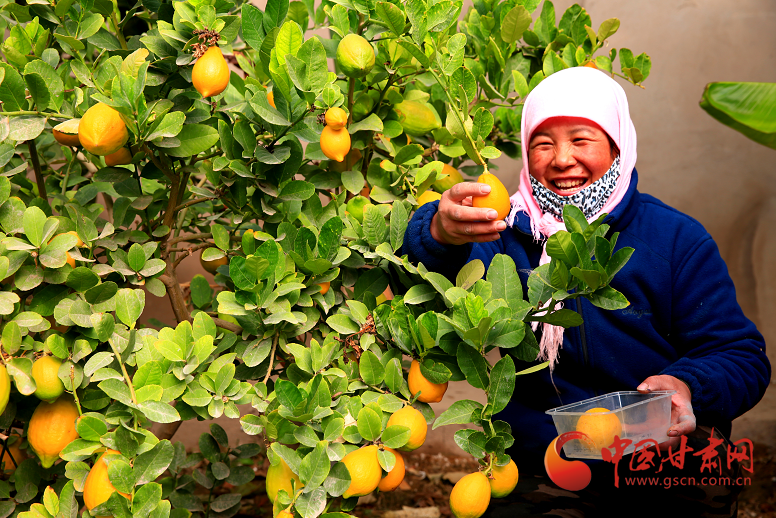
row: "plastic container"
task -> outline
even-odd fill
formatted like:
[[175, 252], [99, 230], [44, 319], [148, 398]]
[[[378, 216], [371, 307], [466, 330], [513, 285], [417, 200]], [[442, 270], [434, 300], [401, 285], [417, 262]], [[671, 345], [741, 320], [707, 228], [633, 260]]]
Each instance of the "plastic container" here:
[[[559, 407], [546, 411], [552, 418], [559, 435], [576, 431], [581, 418], [589, 410], [595, 408], [605, 408], [610, 411], [586, 415], [593, 416], [594, 421], [600, 419], [601, 427], [607, 431], [599, 435], [598, 442], [609, 441], [606, 445], [599, 444], [594, 448], [581, 440], [572, 440], [565, 443], [562, 450], [567, 458], [601, 459], [601, 448], [610, 446], [612, 442], [605, 438], [617, 431], [620, 438], [632, 441], [622, 454], [632, 453], [639, 442], [645, 439], [653, 439], [659, 444], [668, 440], [667, 432], [671, 424], [671, 397], [676, 391], [655, 391], [644, 394], [634, 391], [619, 391]], [[588, 416], [581, 426], [582, 431], [590, 426], [591, 420]], [[615, 448], [609, 448], [609, 452], [616, 453]], [[614, 419], [611, 415], [616, 416], [619, 423]]]

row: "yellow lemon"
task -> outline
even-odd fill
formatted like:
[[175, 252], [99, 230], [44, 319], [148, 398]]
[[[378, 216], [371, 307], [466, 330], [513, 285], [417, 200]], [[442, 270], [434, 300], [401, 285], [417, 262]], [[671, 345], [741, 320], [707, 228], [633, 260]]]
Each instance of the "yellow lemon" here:
[[346, 112], [342, 108], [336, 107], [332, 107], [327, 110], [325, 115], [325, 119], [326, 125], [336, 130], [345, 128], [347, 124], [348, 117]]
[[387, 422], [387, 426], [394, 426], [392, 425], [404, 426], [410, 429], [410, 438], [405, 446], [399, 449], [406, 451], [413, 451], [424, 444], [427, 433], [427, 424], [425, 419], [419, 411], [411, 406], [406, 406], [399, 410], [392, 415]]
[[192, 82], [196, 90], [205, 98], [216, 96], [223, 92], [228, 87], [230, 76], [230, 72], [226, 61], [219, 47], [213, 46], [208, 49], [197, 61], [192, 70]]
[[410, 369], [408, 379], [409, 390], [413, 396], [420, 392], [419, 401], [427, 403], [437, 402], [441, 401], [446, 391], [448, 386], [447, 382], [439, 384], [432, 383], [425, 378], [421, 372], [420, 365], [417, 360], [413, 360]]
[[75, 268], [76, 266], [75, 262], [75, 258], [70, 255], [69, 252], [66, 252], [66, 262], [72, 267], [70, 268]]
[[386, 447], [385, 450], [394, 454], [395, 458], [395, 464], [392, 470], [383, 477], [378, 485], [378, 489], [382, 492], [386, 492], [395, 490], [400, 485], [404, 478], [405, 474], [405, 463], [401, 454], [397, 451]]
[[321, 292], [320, 290], [321, 295], [324, 295], [329, 291], [330, 287], [330, 281], [324, 281], [326, 282], [319, 283], [317, 284], [321, 286]]
[[427, 189], [424, 193], [417, 197], [418, 207], [420, 207], [427, 203], [442, 199], [440, 198], [443, 196], [439, 193]]
[[501, 181], [494, 175], [490, 173], [485, 173], [478, 178], [478, 183], [484, 183], [491, 186], [491, 192], [485, 196], [472, 196], [472, 206], [480, 208], [489, 208], [494, 209], [498, 213], [497, 220], [502, 220], [507, 217], [511, 209], [511, 204], [509, 194]]
[[[605, 408], [598, 407], [588, 410], [579, 419], [576, 426], [576, 431], [586, 434], [592, 440], [595, 445], [594, 451], [600, 452], [601, 449], [608, 447], [614, 442], [614, 436], [622, 436], [622, 426], [620, 421], [616, 414]], [[591, 448], [583, 441], [582, 443], [589, 449]]]
[[130, 150], [126, 147], [122, 147], [117, 151], [109, 155], [105, 156], [106, 166], [110, 167], [118, 165], [122, 165], [131, 164], [133, 155]]
[[274, 502], [278, 492], [283, 488], [289, 496], [293, 496], [292, 480], [295, 481], [297, 490], [302, 487], [299, 477], [293, 472], [284, 460], [280, 459], [280, 463], [276, 465], [271, 465], [268, 470], [266, 480], [266, 492], [271, 502]]
[[269, 104], [274, 108], [276, 108], [275, 102], [274, 99], [274, 91], [272, 90], [267, 93], [267, 99]]
[[437, 190], [442, 193], [451, 188], [456, 184], [463, 182], [463, 178], [458, 170], [448, 164], [444, 164], [443, 167], [442, 174], [448, 175], [447, 177], [436, 181], [433, 183], [433, 187]]
[[353, 78], [360, 78], [366, 76], [371, 70], [375, 63], [375, 52], [368, 40], [361, 36], [356, 34], [348, 34], [342, 39], [338, 45], [336, 53], [336, 61], [346, 76]]
[[58, 371], [62, 364], [62, 361], [52, 356], [42, 356], [33, 363], [32, 370], [32, 377], [36, 384], [35, 396], [44, 401], [51, 401], [56, 399], [64, 393], [64, 385], [58, 376]]
[[54, 403], [42, 402], [38, 405], [29, 422], [27, 436], [29, 444], [40, 460], [43, 467], [49, 469], [59, 457], [59, 454], [69, 443], [78, 438], [78, 434], [76, 430], [76, 420], [79, 416], [78, 409], [69, 394], [61, 395]]
[[128, 140], [129, 136], [126, 126], [118, 111], [104, 103], [98, 103], [87, 110], [81, 119], [78, 130], [78, 136], [81, 144], [86, 150], [95, 155], [104, 156], [112, 154], [125, 145]]
[[342, 460], [350, 473], [351, 481], [350, 485], [343, 495], [343, 498], [348, 498], [360, 496], [364, 496], [374, 491], [378, 486], [382, 477], [382, 471], [377, 457], [378, 447], [374, 445], [369, 445], [358, 449], [346, 455]]
[[342, 162], [332, 162], [329, 167], [330, 170], [341, 173], [354, 167], [362, 157], [362, 154], [360, 150], [353, 147], [347, 154]]
[[518, 469], [514, 461], [510, 459], [510, 462], [504, 466], [494, 466], [492, 472], [492, 478], [488, 479], [491, 489], [491, 496], [494, 498], [501, 498], [510, 494], [517, 485], [519, 476]]
[[54, 137], [60, 144], [72, 147], [80, 146], [80, 141], [78, 135], [80, 119], [71, 119], [61, 123], [54, 127], [52, 132]]
[[4, 364], [0, 362], [0, 415], [4, 412], [8, 402], [9, 401], [11, 385], [10, 377]]
[[[90, 511], [97, 506], [105, 502], [116, 490], [110, 481], [108, 473], [108, 464], [105, 459], [105, 455], [120, 454], [117, 450], [107, 449], [99, 458], [89, 472], [85, 481], [83, 491], [84, 502], [86, 506]], [[120, 492], [118, 493], [129, 499], [129, 494]]]
[[[27, 458], [26, 454], [19, 447], [21, 444], [21, 437], [14, 435], [8, 439], [17, 438], [13, 444], [9, 444], [7, 450], [0, 460], [0, 465], [2, 465], [2, 473], [13, 473], [18, 465]], [[0, 446], [0, 450], [2, 450], [2, 446]]]
[[295, 516], [290, 511], [286, 510], [282, 510], [277, 514], [276, 518], [292, 518]]
[[[221, 258], [209, 261], [207, 261], [202, 258], [202, 254], [200, 254], [200, 263], [203, 268], [211, 274], [215, 274], [217, 270], [220, 266], [228, 264], [228, 258], [225, 256]], [[204, 248], [202, 252], [204, 252]]]
[[465, 476], [458, 481], [451, 492], [449, 501], [451, 511], [456, 518], [478, 518], [487, 511], [491, 496], [491, 487], [485, 474], [481, 472], [476, 472]]
[[320, 142], [321, 150], [326, 157], [337, 162], [342, 162], [349, 153], [351, 145], [351, 140], [350, 135], [347, 129], [334, 129], [329, 126], [325, 126], [322, 132]]

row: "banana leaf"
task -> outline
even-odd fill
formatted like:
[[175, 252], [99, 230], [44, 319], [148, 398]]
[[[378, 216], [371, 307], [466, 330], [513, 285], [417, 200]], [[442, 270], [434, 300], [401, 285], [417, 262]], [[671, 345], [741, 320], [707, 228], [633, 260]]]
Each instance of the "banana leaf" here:
[[724, 124], [742, 133], [749, 138], [768, 147], [776, 149], [776, 83], [732, 82], [715, 82], [707, 84], [700, 102], [701, 107], [713, 117]]

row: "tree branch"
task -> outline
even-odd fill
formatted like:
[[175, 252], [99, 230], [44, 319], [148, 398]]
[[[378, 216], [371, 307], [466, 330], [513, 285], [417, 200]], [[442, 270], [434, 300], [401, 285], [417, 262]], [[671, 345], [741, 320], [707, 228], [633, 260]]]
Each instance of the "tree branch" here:
[[47, 194], [44, 180], [37, 150], [34, 140], [27, 140], [30, 156], [32, 162], [38, 189], [38, 196], [44, 199], [47, 199]]

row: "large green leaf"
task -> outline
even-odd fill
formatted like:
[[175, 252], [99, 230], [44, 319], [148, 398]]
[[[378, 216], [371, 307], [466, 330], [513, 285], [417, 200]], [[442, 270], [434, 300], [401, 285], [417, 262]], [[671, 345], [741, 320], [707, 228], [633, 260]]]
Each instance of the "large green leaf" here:
[[717, 120], [743, 134], [754, 141], [776, 150], [776, 83], [715, 82], [707, 84], [700, 102], [701, 107]]

